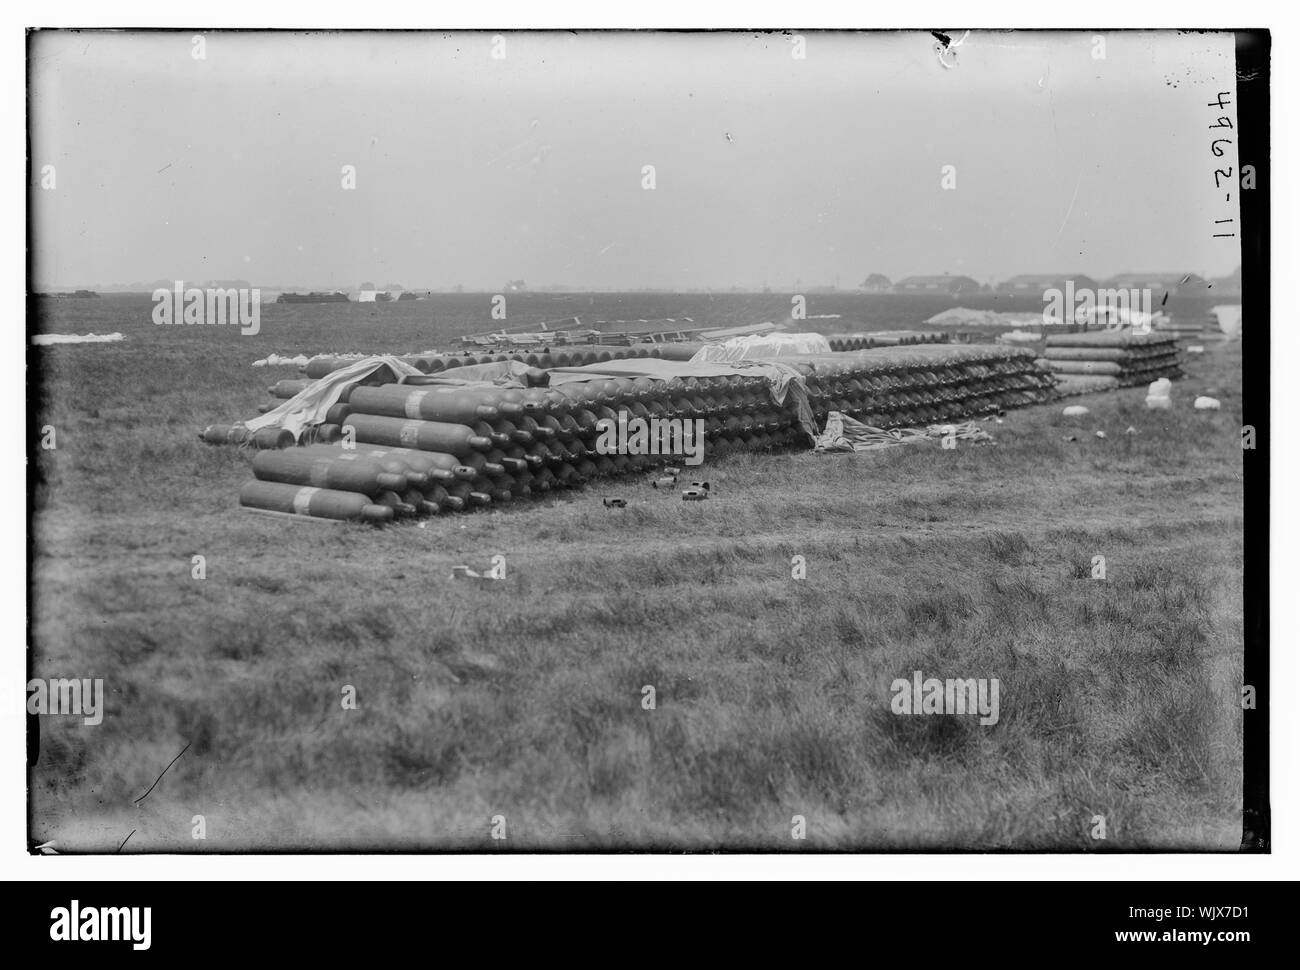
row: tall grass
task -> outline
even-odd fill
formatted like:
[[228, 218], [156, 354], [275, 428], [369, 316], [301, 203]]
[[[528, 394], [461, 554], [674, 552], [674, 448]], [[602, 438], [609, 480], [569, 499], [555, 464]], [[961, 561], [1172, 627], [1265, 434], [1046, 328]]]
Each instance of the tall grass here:
[[[991, 446], [842, 455], [742, 455], [707, 464], [712, 498], [686, 504], [636, 478], [498, 510], [382, 529], [301, 525], [240, 513], [235, 494], [249, 474], [247, 453], [198, 443], [199, 426], [250, 415], [276, 374], [246, 366], [266, 345], [141, 329], [123, 344], [41, 350], [37, 422], [58, 428], [58, 450], [36, 454], [32, 630], [35, 677], [103, 677], [108, 713], [98, 728], [71, 718], [43, 718], [40, 761], [31, 774], [32, 836], [67, 850], [111, 851], [135, 828], [126, 852], [320, 848], [1067, 849], [1234, 848], [1240, 837], [1241, 530], [1240, 357], [1226, 349], [1192, 360], [1171, 412], [1147, 412], [1139, 389], [1081, 399], [1092, 413], [1071, 421], [1055, 405], [1008, 413]], [[901, 717], [890, 712], [890, 683], [918, 669], [932, 677], [998, 677], [1001, 715], [992, 727], [958, 716]], [[507, 556], [507, 579], [481, 587], [452, 581], [452, 564], [483, 566], [497, 553]], [[1191, 398], [1214, 387], [1223, 411], [1193, 412]], [[186, 743], [191, 747], [145, 800], [134, 803]], [[286, 347], [293, 351], [315, 334], [303, 319]], [[207, 579], [191, 579], [191, 556], [205, 556]], [[191, 839], [193, 815], [206, 817], [207, 840]], [[488, 838], [496, 815], [505, 818], [507, 841]], [[791, 578], [792, 556], [806, 557], [807, 579]], [[793, 816], [806, 818], [807, 840], [791, 839]], [[1106, 557], [1106, 580], [1091, 578], [1095, 555]], [[357, 710], [342, 709], [342, 690], [356, 688]], [[626, 496], [627, 509], [605, 509], [602, 497]], [[1097, 815], [1106, 817], [1107, 839], [1092, 838]]]

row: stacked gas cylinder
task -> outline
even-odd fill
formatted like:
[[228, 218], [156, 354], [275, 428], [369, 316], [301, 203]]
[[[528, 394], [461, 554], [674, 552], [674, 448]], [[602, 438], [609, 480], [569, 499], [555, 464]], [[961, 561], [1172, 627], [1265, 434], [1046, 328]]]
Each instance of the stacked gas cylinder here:
[[1025, 349], [931, 344], [783, 358], [805, 374], [809, 400], [819, 428], [830, 411], [837, 411], [877, 428], [912, 427], [953, 421], [1051, 400], [1055, 395], [1055, 379], [1036, 363], [1034, 352]]
[[[850, 333], [827, 335], [827, 340], [831, 349], [836, 352], [908, 345], [939, 343], [947, 343], [949, 338], [946, 333], [935, 331], [898, 330], [866, 333]], [[664, 359], [678, 361], [689, 361], [702, 349], [711, 345], [704, 341], [680, 341], [656, 345], [657, 355]]]
[[[558, 489], [578, 487], [591, 478], [623, 475], [681, 461], [673, 456], [602, 454], [596, 448], [602, 420], [676, 418], [703, 421], [705, 457], [808, 443], [792, 393], [775, 405], [766, 376], [741, 374], [707, 377], [606, 377], [525, 388], [478, 385], [358, 384], [347, 389], [321, 425], [345, 440], [284, 450], [258, 452], [252, 463], [256, 478], [241, 490], [241, 504], [250, 508], [326, 518], [381, 522], [494, 505]], [[940, 423], [1045, 401], [1054, 396], [1054, 378], [1036, 365], [1033, 352], [1019, 348], [958, 346], [936, 344], [781, 357], [779, 362], [802, 373], [812, 411], [819, 428], [832, 410], [882, 428]]]
[[1042, 364], [1058, 376], [1062, 395], [1082, 394], [1144, 384], [1160, 378], [1176, 379], [1182, 376], [1175, 335], [1168, 333], [1135, 333], [1129, 330], [1053, 335], [1046, 339]]
[[[659, 357], [661, 344], [643, 343], [630, 346], [612, 346], [580, 345], [491, 353], [426, 353], [403, 356], [399, 358], [424, 373], [435, 373], [463, 366], [506, 361], [518, 361], [533, 367], [547, 368], [583, 366], [612, 360], [639, 357]], [[364, 358], [369, 355], [356, 354], [352, 355], [318, 355], [310, 359], [300, 370], [308, 378], [314, 380]]]
[[[1193, 316], [1165, 316], [1158, 317], [1154, 324], [1154, 328], [1162, 333], [1168, 334], [1179, 340], [1196, 340], [1204, 338], [1207, 330], [1211, 327], [1209, 318], [1203, 317], [1199, 319]], [[1217, 326], [1212, 328], [1217, 331]]]
[[505, 388], [490, 384], [475, 386], [358, 385], [348, 389], [326, 417], [326, 425], [338, 425], [345, 442], [257, 453], [252, 464], [256, 479], [241, 490], [241, 505], [257, 509], [330, 518], [382, 521], [504, 503], [533, 494], [580, 486], [592, 478], [626, 474], [681, 460], [672, 456], [600, 454], [596, 447], [602, 418], [618, 422], [620, 410], [634, 418], [683, 418], [703, 420], [705, 455], [791, 444], [801, 436], [794, 411], [775, 405], [764, 377], [740, 375], [664, 380], [645, 378], [609, 378], [538, 388]]
[[881, 331], [866, 333], [852, 333], [828, 335], [828, 341], [833, 351], [850, 351], [878, 347], [941, 343], [948, 343], [949, 337], [945, 332], [936, 331], [896, 330], [898, 331]]

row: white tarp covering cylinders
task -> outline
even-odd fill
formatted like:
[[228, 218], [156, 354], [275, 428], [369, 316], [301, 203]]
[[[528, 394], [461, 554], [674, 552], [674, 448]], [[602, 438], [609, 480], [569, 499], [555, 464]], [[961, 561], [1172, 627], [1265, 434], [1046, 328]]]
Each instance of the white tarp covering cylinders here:
[[768, 334], [737, 336], [722, 343], [707, 344], [692, 356], [692, 362], [731, 362], [747, 360], [763, 360], [801, 354], [832, 352], [832, 347], [826, 337], [819, 333], [766, 333]]

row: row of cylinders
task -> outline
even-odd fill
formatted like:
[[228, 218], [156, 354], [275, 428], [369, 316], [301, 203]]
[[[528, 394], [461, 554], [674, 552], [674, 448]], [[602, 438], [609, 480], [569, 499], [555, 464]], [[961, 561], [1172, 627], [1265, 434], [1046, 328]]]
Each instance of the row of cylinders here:
[[[515, 360], [537, 368], [578, 367], [620, 359], [652, 357], [678, 361], [689, 360], [708, 343], [696, 341], [678, 341], [661, 343], [643, 343], [626, 346], [587, 345], [478, 353], [433, 353], [406, 355], [398, 358], [424, 373], [437, 373], [463, 366]], [[909, 331], [841, 334], [827, 337], [832, 351], [850, 351], [899, 345], [945, 343], [949, 336], [939, 332]], [[308, 378], [317, 379], [361, 359], [365, 355], [316, 355], [301, 370]]]
[[719, 377], [658, 381], [647, 378], [612, 378], [540, 388], [391, 385], [351, 387], [330, 410], [317, 438], [342, 437], [354, 447], [320, 444], [254, 456], [254, 480], [241, 491], [241, 505], [273, 511], [371, 521], [466, 510], [561, 488], [579, 487], [590, 479], [646, 471], [675, 456], [602, 454], [595, 448], [602, 420], [669, 418], [700, 419], [709, 455], [793, 445], [802, 435], [791, 412], [774, 404], [763, 378]]
[[867, 349], [878, 347], [938, 343], [946, 343], [949, 338], [946, 333], [927, 331], [881, 331], [883, 332], [855, 333], [827, 335], [827, 339], [832, 351], [843, 352]]
[[819, 425], [831, 410], [855, 417], [866, 415], [867, 423], [884, 428], [924, 423], [931, 424], [1044, 401], [1053, 397], [1055, 379], [1036, 364], [1031, 353], [1002, 350], [979, 351], [965, 348], [956, 354], [947, 346], [913, 348], [893, 354], [893, 366], [881, 370], [879, 354], [802, 355], [795, 365], [805, 376], [810, 406]]
[[[665, 456], [601, 455], [594, 446], [602, 419], [617, 420], [619, 411], [642, 418], [702, 419], [709, 455], [794, 444], [804, 437], [791, 406], [776, 406], [764, 377], [721, 376], [660, 379], [615, 377], [528, 388], [407, 383], [351, 386], [313, 433], [318, 443], [343, 438], [353, 449], [317, 444], [284, 452], [259, 454], [253, 461], [257, 480], [246, 485], [240, 501], [249, 507], [335, 518], [387, 521], [395, 517], [468, 509], [560, 488], [581, 486], [588, 479], [650, 469]], [[1016, 349], [929, 347], [898, 348], [896, 353], [804, 355], [786, 361], [804, 376], [811, 406], [819, 424], [829, 410], [868, 415], [880, 427], [943, 421], [1044, 400], [1052, 395], [1054, 379], [1036, 367], [1032, 353]]]
[[[660, 344], [640, 344], [626, 347], [590, 345], [560, 348], [475, 354], [441, 354], [433, 353], [408, 355], [397, 358], [424, 373], [431, 374], [471, 365], [510, 361], [517, 361], [532, 367], [545, 368], [586, 366], [618, 359], [660, 356]], [[316, 355], [300, 371], [313, 380], [356, 362], [365, 356]]]

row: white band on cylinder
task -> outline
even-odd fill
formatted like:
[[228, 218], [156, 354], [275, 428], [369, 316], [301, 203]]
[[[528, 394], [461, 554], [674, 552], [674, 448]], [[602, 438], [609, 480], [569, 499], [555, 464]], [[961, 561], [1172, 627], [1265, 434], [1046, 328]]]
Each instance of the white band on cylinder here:
[[293, 501], [293, 510], [295, 514], [306, 515], [310, 515], [310, 503], [313, 496], [321, 490], [316, 487], [302, 487], [295, 495]]
[[409, 418], [418, 418], [421, 416], [420, 407], [421, 400], [429, 393], [426, 390], [412, 391], [407, 397], [404, 404], [404, 408], [405, 416]]

